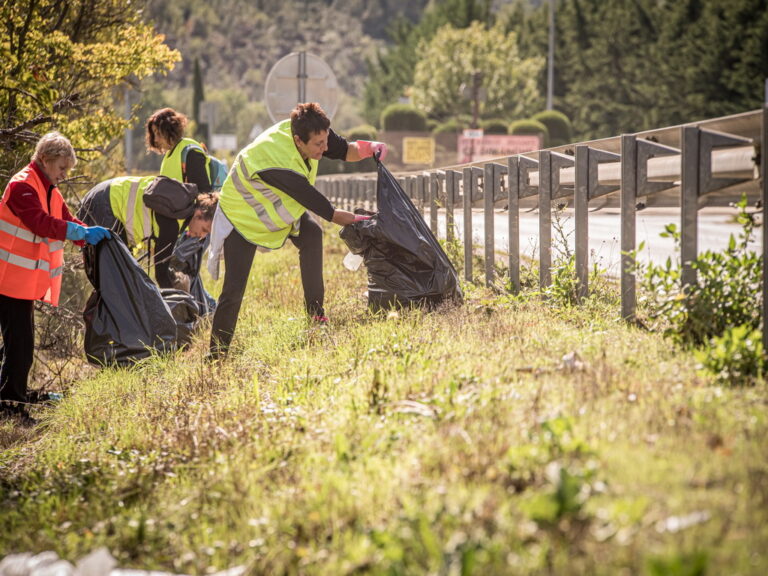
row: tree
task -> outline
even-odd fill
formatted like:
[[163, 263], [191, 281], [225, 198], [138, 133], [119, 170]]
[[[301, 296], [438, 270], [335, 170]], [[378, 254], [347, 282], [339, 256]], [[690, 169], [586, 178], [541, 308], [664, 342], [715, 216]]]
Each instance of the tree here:
[[57, 0], [3, 0], [0, 4], [0, 20], [6, 30], [0, 48], [0, 151], [0, 173], [7, 178], [29, 159], [32, 149], [40, 134], [56, 128], [68, 136], [82, 158], [93, 158], [107, 151], [113, 141], [130, 123], [115, 106], [115, 90], [155, 73], [170, 70], [181, 55], [164, 45], [164, 38], [140, 20], [140, 14], [130, 0], [72, 0], [68, 2]]
[[205, 101], [203, 76], [200, 68], [199, 59], [195, 57], [194, 62], [193, 85], [193, 97], [192, 112], [195, 123], [196, 131], [196, 137], [201, 140], [205, 140], [208, 136], [207, 131], [207, 124], [202, 124], [200, 111], [201, 103]]
[[[543, 58], [522, 59], [519, 55], [515, 33], [506, 34], [499, 25], [487, 30], [481, 22], [474, 22], [467, 28], [461, 30], [448, 25], [440, 29], [431, 41], [420, 45], [419, 52], [421, 58], [416, 66], [412, 91], [414, 104], [426, 111], [428, 115], [437, 119], [456, 117], [474, 110], [474, 123], [480, 117], [518, 117], [531, 114], [542, 106], [542, 99], [537, 87], [537, 81], [544, 64]], [[481, 91], [485, 92], [484, 102], [480, 97]]]
[[442, 26], [449, 25], [458, 28], [464, 28], [477, 21], [490, 25], [494, 21], [490, 0], [444, 0], [429, 4], [418, 24], [402, 18], [395, 21], [388, 32], [393, 44], [386, 50], [379, 50], [375, 58], [367, 60], [368, 76], [364, 93], [364, 115], [369, 122], [376, 123], [382, 110], [389, 104], [397, 103], [400, 98], [405, 97], [408, 89], [413, 83], [415, 67], [420, 57], [419, 48], [422, 43], [430, 40]]

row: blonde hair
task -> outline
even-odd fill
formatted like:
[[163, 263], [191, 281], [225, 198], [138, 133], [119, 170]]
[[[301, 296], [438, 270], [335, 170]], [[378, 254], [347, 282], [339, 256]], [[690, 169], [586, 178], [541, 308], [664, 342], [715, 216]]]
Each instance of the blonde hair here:
[[76, 165], [77, 161], [75, 152], [70, 140], [57, 131], [44, 134], [38, 141], [32, 157], [32, 161], [41, 162], [50, 160], [59, 157], [64, 157], [70, 160], [72, 168]]

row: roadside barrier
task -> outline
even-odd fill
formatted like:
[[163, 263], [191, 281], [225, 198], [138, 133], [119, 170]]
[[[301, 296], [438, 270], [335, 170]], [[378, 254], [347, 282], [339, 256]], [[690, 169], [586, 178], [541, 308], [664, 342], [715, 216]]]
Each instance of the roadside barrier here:
[[[438, 210], [445, 210], [444, 237], [451, 242], [455, 237], [457, 210], [463, 227], [464, 279], [473, 280], [472, 208], [482, 206], [484, 217], [484, 259], [485, 285], [493, 286], [498, 245], [494, 232], [494, 209], [507, 205], [510, 231], [506, 250], [512, 291], [520, 290], [519, 215], [523, 202], [538, 207], [539, 282], [541, 289], [551, 285], [553, 204], [573, 203], [575, 231], [575, 260], [579, 298], [589, 295], [589, 257], [588, 240], [590, 204], [620, 205], [621, 287], [621, 318], [633, 320], [636, 310], [636, 281], [632, 253], [636, 248], [636, 213], [647, 206], [680, 206], [682, 281], [684, 286], [696, 282], [696, 271], [690, 264], [698, 254], [698, 210], [703, 206], [728, 205], [746, 194], [751, 202], [768, 203], [768, 181], [760, 176], [766, 174], [766, 154], [760, 154], [762, 143], [768, 140], [768, 104], [762, 110], [593, 141], [582, 142], [474, 163], [398, 174], [397, 179], [430, 224], [431, 231], [438, 235]], [[376, 174], [320, 176], [317, 183], [319, 190], [340, 208], [364, 207], [375, 211]], [[767, 272], [763, 266], [763, 302], [766, 298]], [[768, 251], [768, 235], [763, 234], [763, 261]], [[764, 329], [763, 340], [768, 349], [768, 340]], [[767, 315], [763, 309], [763, 326]]]

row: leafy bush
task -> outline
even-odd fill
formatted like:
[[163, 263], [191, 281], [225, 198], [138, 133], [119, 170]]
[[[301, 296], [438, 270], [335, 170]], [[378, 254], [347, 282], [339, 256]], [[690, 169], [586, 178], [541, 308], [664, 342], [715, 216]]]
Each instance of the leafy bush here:
[[389, 105], [382, 111], [380, 123], [384, 131], [427, 131], [427, 124], [426, 117], [424, 113], [412, 105], [398, 103]]
[[535, 120], [529, 119], [527, 120], [517, 120], [509, 124], [508, 129], [508, 134], [519, 135], [542, 135], [542, 142], [546, 144], [548, 142], [549, 138], [548, 128], [542, 123]]
[[753, 384], [755, 380], [762, 377], [764, 366], [762, 340], [761, 331], [746, 325], [727, 328], [722, 336], [715, 337], [711, 339], [709, 346], [696, 351], [695, 356], [705, 370], [713, 375], [719, 383], [726, 385], [748, 385]]
[[377, 130], [373, 125], [363, 124], [352, 128], [348, 131], [345, 137], [348, 141], [365, 140], [377, 140]]
[[[690, 264], [697, 272], [696, 284], [682, 288], [680, 264], [669, 259], [663, 266], [651, 264], [640, 266], [642, 295], [640, 299], [651, 319], [669, 335], [681, 343], [699, 345], [707, 343], [711, 338], [723, 335], [727, 329], [744, 325], [753, 330], [760, 328], [762, 297], [761, 285], [762, 267], [760, 256], [747, 248], [754, 232], [754, 215], [747, 211], [747, 201], [745, 196], [735, 205], [739, 210], [737, 221], [742, 227], [738, 241], [732, 234], [727, 249], [722, 252], [706, 251]], [[674, 238], [678, 254], [680, 247], [680, 233], [675, 224], [669, 224], [661, 236]]]
[[433, 130], [433, 134], [451, 133], [455, 133], [457, 134], [462, 132], [465, 126], [465, 124], [454, 118], [451, 119], [437, 125]]
[[508, 121], [501, 119], [489, 119], [481, 121], [480, 126], [484, 131], [485, 134], [499, 134], [506, 135], [507, 133]]
[[535, 114], [531, 119], [542, 123], [547, 127], [549, 138], [548, 145], [552, 146], [556, 146], [570, 143], [572, 139], [572, 126], [570, 121], [564, 113], [553, 110], [547, 110]]

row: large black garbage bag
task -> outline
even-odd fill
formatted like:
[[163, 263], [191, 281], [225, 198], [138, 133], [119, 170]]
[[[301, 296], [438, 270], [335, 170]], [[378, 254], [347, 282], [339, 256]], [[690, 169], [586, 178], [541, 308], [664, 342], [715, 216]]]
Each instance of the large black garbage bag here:
[[176, 344], [179, 349], [190, 342], [196, 327], [200, 319], [199, 308], [193, 296], [184, 290], [170, 289], [159, 289], [163, 299], [166, 302], [177, 325], [176, 340]]
[[199, 274], [203, 260], [203, 255], [209, 243], [209, 237], [201, 239], [190, 236], [186, 233], [181, 235], [174, 248], [169, 265], [170, 269], [173, 273], [186, 275], [190, 280], [189, 291], [198, 307], [199, 315], [205, 317], [213, 314], [216, 306], [216, 301], [205, 289]]
[[154, 351], [169, 352], [176, 348], [177, 324], [158, 287], [141, 268], [123, 242], [114, 235], [111, 239], [102, 241], [97, 246], [87, 246], [84, 251], [86, 273], [95, 290], [91, 295], [84, 311], [85, 329], [85, 352], [89, 362], [98, 365], [126, 365], [148, 356]]
[[353, 254], [361, 255], [368, 272], [369, 305], [373, 310], [394, 306], [420, 305], [430, 307], [446, 300], [461, 302], [463, 297], [459, 286], [458, 275], [439, 243], [416, 208], [389, 171], [379, 162], [378, 167], [377, 198], [378, 212], [372, 218], [343, 227], [339, 234]]

